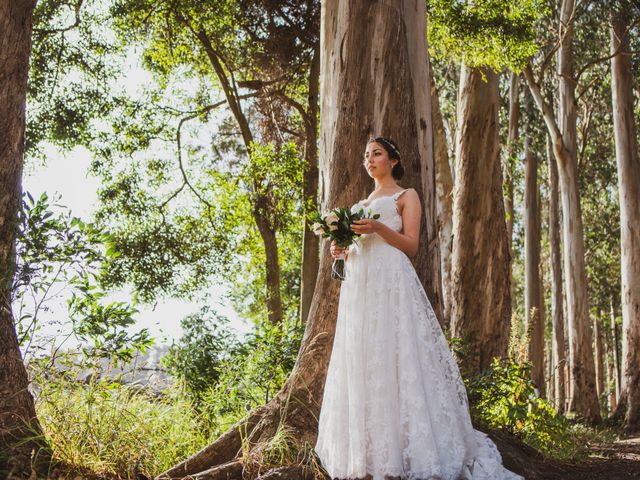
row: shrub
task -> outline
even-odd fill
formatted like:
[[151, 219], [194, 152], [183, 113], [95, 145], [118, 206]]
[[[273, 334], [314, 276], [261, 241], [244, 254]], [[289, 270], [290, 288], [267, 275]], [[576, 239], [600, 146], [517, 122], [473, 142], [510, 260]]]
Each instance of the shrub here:
[[502, 360], [494, 358], [492, 366], [467, 382], [473, 417], [491, 427], [504, 429], [520, 437], [526, 443], [547, 455], [556, 458], [573, 459], [582, 455], [582, 448], [577, 439], [570, 421], [558, 413], [548, 401], [538, 396], [531, 378], [531, 364], [527, 362], [517, 362], [512, 359]]

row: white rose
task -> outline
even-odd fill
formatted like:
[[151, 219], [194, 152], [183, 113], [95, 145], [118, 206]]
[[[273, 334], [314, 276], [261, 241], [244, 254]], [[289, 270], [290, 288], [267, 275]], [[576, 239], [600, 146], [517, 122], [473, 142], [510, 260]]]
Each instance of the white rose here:
[[338, 215], [334, 212], [333, 211], [328, 214], [327, 215], [325, 218], [326, 223], [329, 225], [333, 223], [338, 221], [339, 219]]
[[316, 223], [313, 224], [312, 229], [315, 235], [320, 235], [324, 233], [324, 230], [322, 224], [316, 222]]

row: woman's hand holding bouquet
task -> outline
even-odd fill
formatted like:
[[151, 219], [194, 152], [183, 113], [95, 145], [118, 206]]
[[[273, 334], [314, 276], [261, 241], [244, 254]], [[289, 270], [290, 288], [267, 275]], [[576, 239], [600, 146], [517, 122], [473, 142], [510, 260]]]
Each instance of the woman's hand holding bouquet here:
[[371, 208], [366, 211], [362, 208], [356, 212], [352, 213], [350, 209], [340, 207], [332, 210], [325, 214], [318, 212], [312, 212], [309, 216], [310, 221], [314, 222], [312, 227], [315, 234], [332, 240], [331, 245], [331, 252], [334, 259], [332, 267], [332, 278], [342, 281], [345, 277], [344, 264], [347, 252], [346, 250], [361, 234], [354, 232], [351, 228], [351, 224], [359, 220], [366, 218], [370, 218], [377, 219], [381, 215], [377, 214], [371, 215]]

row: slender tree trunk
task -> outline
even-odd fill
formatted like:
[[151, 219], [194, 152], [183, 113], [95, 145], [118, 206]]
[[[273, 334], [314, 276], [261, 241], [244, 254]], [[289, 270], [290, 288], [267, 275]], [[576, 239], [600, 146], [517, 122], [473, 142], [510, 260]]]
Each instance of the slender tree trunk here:
[[490, 69], [474, 69], [462, 66], [458, 103], [458, 128], [456, 142], [456, 179], [454, 191], [452, 278], [453, 282], [452, 314], [452, 335], [461, 338], [468, 351], [461, 360], [462, 367], [468, 375], [475, 373], [489, 366], [494, 357], [503, 357], [507, 353], [511, 316], [510, 290], [508, 269], [509, 255], [502, 190], [502, 175], [499, 156], [498, 123], [498, 76]]
[[614, 360], [615, 358], [613, 348], [613, 340], [610, 334], [606, 336], [609, 337], [606, 343], [607, 348], [606, 357], [607, 380], [608, 402], [608, 406], [609, 416], [611, 416], [615, 410], [617, 405], [616, 386], [615, 375]]
[[547, 156], [549, 164], [550, 191], [549, 196], [549, 232], [550, 254], [551, 284], [552, 334], [552, 344], [554, 372], [554, 390], [555, 394], [554, 403], [559, 413], [563, 413], [565, 408], [565, 400], [566, 380], [565, 371], [566, 367], [565, 348], [565, 337], [563, 307], [562, 274], [562, 260], [560, 248], [560, 242], [559, 195], [557, 166], [550, 140], [547, 136]]
[[[363, 196], [372, 186], [361, 160], [369, 133], [383, 133], [397, 140], [402, 154], [406, 180], [403, 186], [415, 188], [426, 206], [424, 220], [428, 227], [421, 230], [421, 254], [417, 262], [419, 276], [428, 287], [426, 291], [434, 307], [441, 304], [438, 289], [440, 282], [436, 215], [434, 162], [431, 141], [430, 93], [424, 87], [429, 80], [424, 2], [416, 0], [352, 0], [348, 2], [325, 0], [322, 5], [321, 26], [321, 114], [319, 187], [322, 209], [352, 204]], [[239, 463], [243, 444], [256, 454], [273, 436], [280, 424], [292, 429], [301, 449], [305, 441], [314, 446], [317, 435], [317, 421], [334, 337], [340, 284], [330, 277], [331, 261], [328, 242], [322, 242], [320, 268], [300, 350], [292, 373], [281, 391], [266, 405], [250, 413], [246, 421], [233, 427], [211, 445], [166, 473], [162, 477], [193, 475], [199, 479], [242, 478], [242, 468]]]
[[551, 403], [553, 403], [555, 399], [554, 369], [553, 358], [552, 339], [548, 338], [545, 343], [546, 343], [545, 353], [546, 359], [547, 376], [546, 377], [546, 399]]
[[[513, 171], [516, 160], [517, 150], [517, 145], [519, 134], [520, 103], [519, 96], [519, 75], [511, 72], [509, 95], [509, 124], [507, 146], [506, 157], [503, 165], [506, 203], [505, 207], [507, 230], [507, 236], [509, 240], [509, 251], [512, 255], [512, 244], [514, 217], [514, 192]], [[511, 274], [511, 265], [510, 267], [510, 276]]]
[[[303, 198], [307, 207], [306, 212], [317, 210], [318, 184], [318, 162], [317, 139], [319, 100], [320, 49], [319, 44], [314, 50], [314, 55], [311, 65], [309, 76], [309, 85], [307, 113], [305, 120], [305, 161], [306, 165], [303, 182]], [[300, 313], [302, 324], [306, 323], [313, 295], [319, 268], [319, 237], [314, 234], [311, 229], [311, 223], [305, 218], [305, 225], [303, 236], [302, 269], [301, 276], [301, 294]]]
[[[265, 265], [267, 296], [267, 313], [269, 322], [273, 324], [281, 323], [283, 313], [280, 286], [280, 266], [278, 258], [278, 248], [276, 231], [271, 224], [267, 201], [263, 194], [258, 193], [262, 188], [255, 182], [252, 186], [255, 194], [251, 211], [265, 248]], [[219, 53], [211, 42], [207, 32], [195, 27], [189, 23], [189, 20], [179, 15], [180, 20], [190, 29], [194, 32], [195, 36], [200, 43], [222, 88], [226, 100], [239, 128], [247, 155], [251, 160], [252, 152], [253, 135], [246, 115], [242, 108], [235, 84], [232, 72], [228, 72], [223, 66]]]
[[617, 301], [613, 294], [610, 296], [610, 326], [612, 338], [613, 357], [615, 376], [615, 382], [616, 404], [617, 404], [620, 397], [621, 389], [621, 369], [620, 346], [620, 338], [617, 323], [618, 314]]
[[594, 349], [596, 373], [596, 385], [598, 397], [603, 398], [602, 396], [604, 391], [605, 378], [604, 365], [604, 356], [602, 334], [600, 322], [602, 317], [600, 310], [599, 314], [593, 318], [594, 340]]
[[283, 313], [280, 286], [280, 267], [276, 231], [272, 226], [269, 220], [269, 216], [266, 212], [266, 200], [262, 195], [258, 195], [254, 201], [253, 210], [253, 216], [255, 220], [265, 248], [266, 287], [267, 289], [266, 301], [267, 311], [267, 316], [270, 323], [275, 325], [280, 323], [283, 317]]
[[577, 413], [589, 421], [596, 422], [600, 421], [599, 405], [595, 385], [595, 368], [592, 347], [592, 338], [587, 291], [587, 279], [584, 252], [583, 224], [578, 187], [578, 177], [576, 153], [576, 116], [575, 83], [573, 72], [573, 55], [572, 51], [574, 0], [563, 0], [561, 10], [561, 45], [558, 51], [559, 121], [556, 121], [552, 108], [543, 98], [540, 87], [535, 81], [530, 68], [525, 69], [525, 78], [546, 123], [552, 139], [559, 172], [559, 181], [563, 215], [563, 243], [566, 299], [567, 303], [570, 371], [570, 390], [568, 410]]
[[22, 195], [21, 187], [23, 163], [25, 123], [25, 108], [32, 25], [32, 15], [35, 1], [22, 1], [0, 2], [0, 26], [3, 47], [0, 51], [0, 63], [2, 70], [0, 77], [0, 176], [0, 355], [0, 478], [25, 478], [32, 474], [32, 467], [47, 462], [49, 457], [41, 451], [37, 436], [42, 432], [36, 416], [33, 398], [28, 389], [28, 376], [23, 363], [13, 320], [11, 301], [11, 291], [15, 269], [15, 247], [18, 213]]
[[445, 331], [450, 331], [451, 306], [452, 302], [451, 262], [452, 254], [453, 224], [453, 181], [449, 158], [445, 131], [434, 78], [430, 69], [431, 98], [433, 129], [433, 137], [436, 172], [437, 209], [441, 260], [443, 303], [443, 323], [446, 327]]
[[544, 311], [541, 304], [541, 295], [542, 289], [540, 271], [540, 240], [539, 221], [540, 211], [538, 203], [537, 168], [537, 159], [530, 147], [528, 135], [525, 139], [525, 207], [524, 212], [525, 246], [525, 307], [526, 311], [525, 320], [526, 329], [529, 334], [528, 355], [529, 359], [532, 363], [532, 379], [540, 392], [540, 396], [544, 396], [545, 389], [544, 374]]
[[619, 51], [611, 60], [613, 113], [620, 202], [622, 293], [622, 382], [618, 408], [623, 410], [625, 429], [633, 431], [640, 431], [640, 163], [635, 126], [632, 85], [633, 83], [627, 13], [613, 11], [611, 22], [611, 48], [612, 54]]

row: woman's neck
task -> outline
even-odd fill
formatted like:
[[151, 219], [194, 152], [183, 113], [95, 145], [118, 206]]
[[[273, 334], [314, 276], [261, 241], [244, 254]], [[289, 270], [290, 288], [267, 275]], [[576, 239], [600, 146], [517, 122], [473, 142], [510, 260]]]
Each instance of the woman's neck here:
[[380, 180], [374, 179], [375, 183], [374, 191], [377, 191], [385, 189], [392, 189], [398, 186], [397, 185], [397, 184], [393, 178], [389, 177]]

